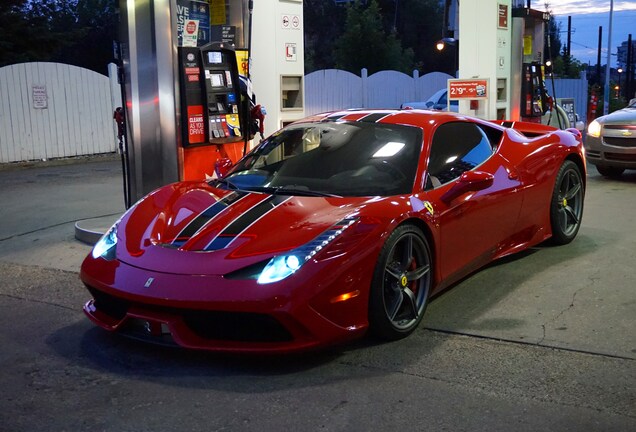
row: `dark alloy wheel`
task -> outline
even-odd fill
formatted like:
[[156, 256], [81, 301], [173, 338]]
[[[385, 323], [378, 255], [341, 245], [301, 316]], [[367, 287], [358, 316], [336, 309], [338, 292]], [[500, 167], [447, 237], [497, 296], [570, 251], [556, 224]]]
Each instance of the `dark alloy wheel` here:
[[370, 294], [369, 309], [370, 330], [374, 335], [384, 339], [395, 340], [402, 338], [410, 334], [418, 325], [422, 319], [426, 307], [432, 279], [431, 274], [432, 262], [429, 245], [420, 229], [410, 224], [406, 224], [398, 227], [388, 238], [379, 256], [375, 271]]
[[561, 167], [557, 175], [550, 207], [551, 224], [553, 235], [552, 239], [554, 243], [560, 245], [569, 243], [575, 238], [581, 225], [583, 211], [584, 193], [584, 184], [579, 167], [572, 161], [566, 160]]

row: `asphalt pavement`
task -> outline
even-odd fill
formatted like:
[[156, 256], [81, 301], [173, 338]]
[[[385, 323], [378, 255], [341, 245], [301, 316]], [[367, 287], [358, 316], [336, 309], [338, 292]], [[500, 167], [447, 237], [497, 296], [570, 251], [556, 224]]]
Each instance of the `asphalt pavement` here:
[[627, 172], [620, 181], [604, 179], [590, 166], [583, 222], [578, 238], [570, 245], [559, 247], [541, 246], [498, 262], [469, 277], [432, 301], [422, 325], [410, 338], [390, 344], [363, 340], [317, 354], [279, 358], [221, 356], [145, 345], [106, 333], [92, 325], [80, 310], [88, 295], [78, 278], [79, 265], [91, 247], [75, 239], [76, 223], [105, 228], [124, 211], [120, 163], [115, 157], [74, 160], [60, 165], [37, 164], [0, 166], [0, 358], [0, 431], [47, 430], [161, 431], [166, 430], [276, 430], [281, 429], [334, 431], [403, 430], [490, 430], [619, 431], [636, 430], [636, 208], [636, 171]]

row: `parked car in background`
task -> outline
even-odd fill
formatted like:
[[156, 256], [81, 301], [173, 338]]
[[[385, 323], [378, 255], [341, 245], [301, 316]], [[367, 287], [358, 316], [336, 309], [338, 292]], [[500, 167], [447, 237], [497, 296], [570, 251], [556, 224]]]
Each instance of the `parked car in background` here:
[[[425, 109], [443, 111], [448, 111], [447, 89], [443, 88], [436, 92], [424, 102], [407, 102], [402, 104], [401, 109], [407, 109], [409, 108], [414, 109]], [[459, 105], [457, 100], [452, 100], [450, 104], [450, 111], [454, 112], [458, 112]]]
[[590, 123], [585, 141], [586, 161], [595, 165], [600, 174], [610, 177], [619, 177], [625, 169], [636, 169], [636, 99], [632, 99], [627, 107], [596, 119]]

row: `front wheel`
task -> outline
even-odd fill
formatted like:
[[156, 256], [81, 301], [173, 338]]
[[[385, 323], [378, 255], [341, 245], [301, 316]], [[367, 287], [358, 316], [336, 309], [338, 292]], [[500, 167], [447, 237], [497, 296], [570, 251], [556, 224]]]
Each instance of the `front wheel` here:
[[580, 169], [573, 161], [566, 160], [561, 167], [557, 175], [552, 197], [550, 211], [551, 226], [553, 235], [552, 239], [553, 243], [560, 245], [570, 243], [576, 236], [580, 228], [583, 210], [584, 192], [584, 185]]
[[431, 275], [432, 262], [430, 249], [425, 237], [420, 229], [410, 224], [406, 224], [398, 227], [388, 238], [379, 256], [374, 273], [370, 294], [369, 307], [370, 330], [375, 336], [388, 340], [396, 340], [405, 337], [414, 331], [421, 321], [426, 307], [432, 280]]

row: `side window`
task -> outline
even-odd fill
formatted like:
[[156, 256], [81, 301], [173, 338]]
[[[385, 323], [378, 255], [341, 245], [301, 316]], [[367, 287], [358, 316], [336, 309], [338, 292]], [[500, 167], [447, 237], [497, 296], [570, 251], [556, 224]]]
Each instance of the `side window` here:
[[438, 127], [434, 134], [428, 164], [427, 189], [434, 188], [457, 179], [463, 173], [480, 165], [488, 159], [493, 153], [498, 141], [495, 136], [498, 131], [494, 129], [489, 132], [494, 136], [490, 139], [483, 129], [471, 122], [454, 122], [444, 124]]

